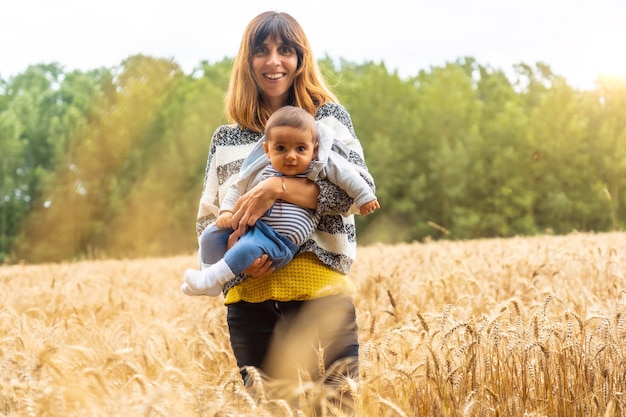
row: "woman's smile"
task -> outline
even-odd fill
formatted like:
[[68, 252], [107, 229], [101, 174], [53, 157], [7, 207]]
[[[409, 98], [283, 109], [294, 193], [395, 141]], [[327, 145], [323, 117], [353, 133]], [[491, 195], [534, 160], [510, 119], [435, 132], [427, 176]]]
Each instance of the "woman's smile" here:
[[270, 80], [278, 80], [284, 77], [285, 75], [285, 73], [268, 73], [264, 74], [264, 77]]

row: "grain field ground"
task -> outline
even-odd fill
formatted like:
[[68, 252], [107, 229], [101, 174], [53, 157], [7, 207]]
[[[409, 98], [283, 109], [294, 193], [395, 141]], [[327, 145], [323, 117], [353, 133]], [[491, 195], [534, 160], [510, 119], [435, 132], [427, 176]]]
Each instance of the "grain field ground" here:
[[[354, 398], [357, 416], [613, 416], [626, 415], [626, 233], [606, 233], [450, 242], [446, 241], [361, 247], [351, 275], [359, 290], [355, 296], [360, 330], [362, 378], [347, 385]], [[261, 383], [253, 394], [242, 387], [229, 344], [222, 298], [187, 297], [178, 292], [183, 270], [195, 266], [195, 255], [154, 259], [85, 261], [60, 264], [0, 266], [0, 416], [296, 416], [313, 414], [312, 398], [326, 395], [323, 388], [303, 379], [300, 385], [291, 387], [301, 400], [299, 411], [268, 394]], [[342, 415], [330, 404], [317, 415]]]

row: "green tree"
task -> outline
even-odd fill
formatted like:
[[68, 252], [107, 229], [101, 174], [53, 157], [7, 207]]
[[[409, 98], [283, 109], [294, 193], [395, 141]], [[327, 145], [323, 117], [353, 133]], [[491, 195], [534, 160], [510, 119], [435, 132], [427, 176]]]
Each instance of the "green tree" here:
[[362, 144], [369, 168], [376, 181], [378, 199], [384, 208], [375, 215], [364, 218], [357, 217], [357, 226], [360, 230], [359, 241], [365, 243], [373, 241], [400, 241], [415, 238], [415, 214], [421, 209], [415, 199], [416, 195], [424, 194], [423, 169], [414, 159], [421, 150], [417, 135], [420, 128], [420, 120], [417, 116], [417, 96], [411, 82], [403, 80], [395, 73], [389, 73], [383, 64], [366, 63], [358, 66], [341, 60], [340, 75], [334, 77], [339, 80], [335, 89], [342, 102], [350, 112], [356, 132]]
[[626, 78], [602, 77], [598, 80], [595, 90], [585, 94], [584, 110], [589, 116], [588, 140], [591, 145], [590, 164], [598, 169], [595, 196], [603, 192], [606, 199], [606, 209], [603, 209], [603, 198], [598, 198], [599, 205], [598, 211], [605, 214], [609, 213], [610, 223], [604, 222], [600, 225], [612, 230], [623, 229], [626, 225], [626, 192], [624, 192], [626, 185], [626, 115], [623, 111], [626, 107]]
[[63, 76], [62, 68], [56, 64], [36, 65], [28, 67], [25, 72], [14, 77], [4, 84], [3, 107], [4, 105], [2, 136], [1, 141], [11, 159], [9, 165], [3, 172], [2, 182], [6, 195], [3, 204], [4, 218], [6, 222], [5, 228], [7, 235], [5, 239], [7, 247], [2, 250], [7, 255], [9, 244], [13, 245], [17, 243], [24, 227], [23, 223], [27, 214], [38, 200], [56, 158], [54, 140], [49, 134], [55, 116], [59, 114], [62, 102], [59, 98], [58, 93]]
[[478, 128], [482, 105], [478, 99], [472, 79], [460, 65], [449, 63], [442, 67], [432, 68], [430, 72], [421, 71], [415, 81], [418, 91], [418, 114], [421, 120], [422, 129], [417, 132], [421, 148], [416, 159], [426, 174], [424, 182], [427, 186], [425, 193], [416, 197], [424, 210], [420, 214], [418, 223], [421, 227], [417, 231], [421, 237], [427, 233], [441, 236], [437, 230], [426, 230], [427, 224], [435, 224], [447, 231], [455, 238], [464, 238], [475, 233], [479, 219], [472, 202], [471, 191], [484, 169], [474, 153], [482, 139]]
[[21, 246], [20, 255], [35, 260], [57, 260], [91, 252], [105, 240], [107, 228], [118, 214], [123, 211], [126, 197], [132, 188], [141, 169], [142, 154], [149, 152], [154, 146], [150, 132], [153, 123], [157, 123], [156, 114], [166, 97], [174, 78], [181, 76], [180, 69], [171, 62], [138, 55], [125, 60], [113, 80], [114, 88], [105, 90], [87, 125], [75, 133], [77, 137], [68, 140], [69, 148], [62, 161], [57, 165], [54, 182], [48, 185], [44, 200], [46, 204], [30, 213], [26, 239]]
[[107, 232], [106, 253], [123, 254], [163, 255], [180, 252], [196, 246], [195, 220], [202, 187], [202, 181], [212, 133], [218, 125], [223, 123], [223, 99], [228, 80], [229, 70], [224, 70], [230, 63], [226, 61], [210, 67], [204, 63], [201, 76], [177, 77], [171, 87], [163, 104], [156, 114], [158, 122], [154, 124], [149, 136], [153, 146], [148, 153], [144, 147], [138, 158], [141, 162], [141, 171], [135, 174], [132, 188], [123, 197], [124, 208], [112, 221]]
[[534, 148], [535, 159], [532, 184], [536, 192], [534, 216], [540, 227], [560, 233], [567, 233], [573, 230], [593, 230], [598, 221], [598, 202], [605, 198], [595, 186], [598, 177], [596, 168], [591, 164], [590, 157], [593, 145], [589, 140], [587, 116], [582, 111], [580, 94], [565, 83], [564, 79], [545, 71], [542, 75], [545, 83], [551, 87], [544, 91], [535, 107], [529, 110], [529, 124], [530, 130], [529, 141]]
[[528, 145], [528, 121], [522, 101], [503, 71], [480, 66], [478, 70], [480, 77], [477, 84], [478, 96], [482, 104], [482, 112], [480, 130], [483, 138], [482, 147], [477, 154], [478, 160], [485, 166], [482, 185], [477, 192], [477, 201], [480, 205], [479, 210], [481, 214], [480, 234], [484, 236], [509, 236], [520, 233], [531, 234], [536, 231], [532, 214], [533, 192], [527, 181], [532, 160], [532, 151]]
[[[502, 70], [482, 66], [470, 56], [442, 66], [421, 70], [413, 77], [403, 78], [380, 63], [333, 62], [328, 56], [319, 62], [323, 73], [350, 113], [377, 187], [382, 209], [370, 217], [357, 217], [360, 243], [408, 241], [430, 237], [455, 239], [537, 233], [548, 229], [561, 234], [574, 230], [618, 230], [626, 226], [626, 116], [626, 80], [601, 78], [591, 91], [576, 91], [544, 64], [516, 64], [514, 78], [510, 81]], [[97, 254], [112, 256], [158, 256], [192, 250], [197, 246], [194, 226], [211, 135], [217, 126], [224, 123], [223, 100], [232, 67], [232, 58], [213, 63], [203, 62], [186, 76], [173, 61], [137, 55], [124, 60], [118, 68], [65, 73], [59, 64], [36, 65], [0, 84], [0, 258], [53, 261]]]
[[0, 262], [8, 257], [10, 249], [18, 233], [24, 212], [24, 200], [21, 196], [20, 187], [16, 180], [24, 157], [23, 143], [20, 139], [20, 124], [17, 116], [12, 110], [5, 110], [0, 113]]

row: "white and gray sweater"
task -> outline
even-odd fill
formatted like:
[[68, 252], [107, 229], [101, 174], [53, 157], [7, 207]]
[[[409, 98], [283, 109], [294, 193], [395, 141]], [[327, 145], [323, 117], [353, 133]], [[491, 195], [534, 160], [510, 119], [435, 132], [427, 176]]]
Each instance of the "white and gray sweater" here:
[[[321, 217], [317, 228], [310, 239], [301, 246], [300, 250], [314, 253], [322, 262], [338, 272], [347, 274], [356, 256], [356, 234], [353, 215], [355, 211], [352, 198], [343, 190], [329, 181], [325, 179], [316, 182], [320, 189], [317, 212]], [[196, 228], [198, 235], [216, 219], [221, 203], [229, 188], [238, 178], [238, 174], [243, 162], [264, 134], [232, 125], [225, 125], [218, 128], [213, 135], [210, 146], [202, 194], [199, 206]], [[363, 178], [369, 183], [374, 193], [374, 185], [371, 178], [368, 174], [361, 145], [355, 134], [350, 115], [342, 105], [334, 103], [327, 103], [318, 109], [315, 117], [318, 122], [330, 128], [335, 134], [335, 139], [343, 143], [348, 154], [344, 157], [360, 171], [364, 172]]]

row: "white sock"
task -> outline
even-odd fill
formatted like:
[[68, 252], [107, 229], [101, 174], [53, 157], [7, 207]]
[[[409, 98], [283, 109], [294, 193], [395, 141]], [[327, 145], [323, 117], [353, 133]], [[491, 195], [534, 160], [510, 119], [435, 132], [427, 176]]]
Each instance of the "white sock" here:
[[205, 295], [204, 293], [194, 290], [185, 282], [184, 281], [180, 288], [181, 292], [189, 296], [201, 296]]
[[223, 259], [209, 267], [200, 271], [190, 269], [185, 272], [184, 277], [188, 288], [181, 287], [181, 290], [188, 295], [199, 295], [218, 296], [222, 291], [223, 285], [229, 280], [234, 278], [234, 274]]
[[[184, 281], [180, 288], [181, 292], [182, 292], [186, 295], [191, 296], [202, 296], [207, 294], [202, 293], [204, 292], [194, 290], [185, 282]], [[201, 271], [211, 266], [213, 264], [208, 264], [200, 262]]]

